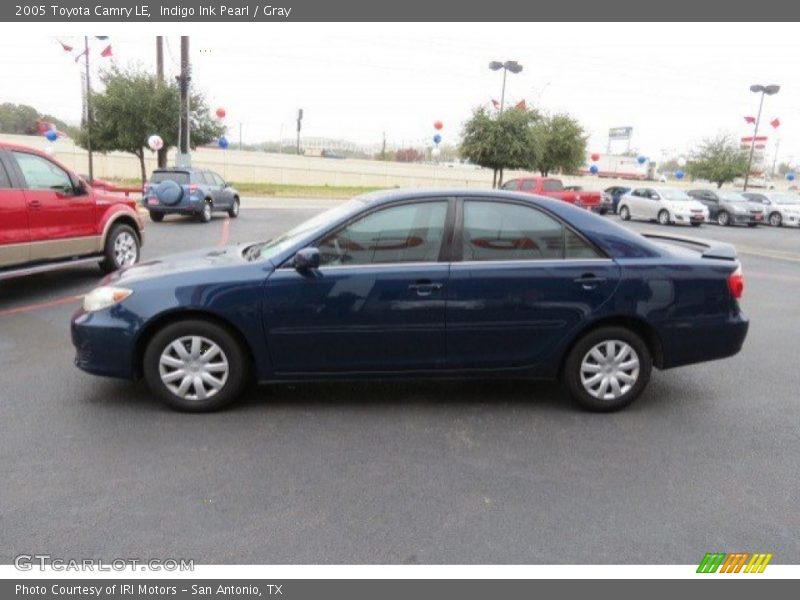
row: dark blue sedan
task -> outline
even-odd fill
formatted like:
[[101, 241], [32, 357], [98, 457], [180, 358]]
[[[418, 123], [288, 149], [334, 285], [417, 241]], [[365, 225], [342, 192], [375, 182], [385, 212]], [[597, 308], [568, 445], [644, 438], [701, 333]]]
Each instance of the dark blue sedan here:
[[735, 355], [741, 349], [749, 325], [738, 304], [744, 281], [732, 246], [681, 238], [649, 239], [594, 214], [562, 202], [524, 194], [485, 191], [415, 190], [365, 195], [338, 206], [269, 241], [189, 253], [147, 262], [113, 273], [89, 294], [71, 322], [77, 367], [91, 373], [128, 379], [145, 378], [153, 392], [174, 408], [193, 411], [214, 410], [236, 399], [251, 378], [263, 383], [343, 378], [493, 377], [560, 378], [568, 394], [585, 408], [602, 411], [616, 410], [632, 402], [646, 386], [653, 366], [663, 369]]

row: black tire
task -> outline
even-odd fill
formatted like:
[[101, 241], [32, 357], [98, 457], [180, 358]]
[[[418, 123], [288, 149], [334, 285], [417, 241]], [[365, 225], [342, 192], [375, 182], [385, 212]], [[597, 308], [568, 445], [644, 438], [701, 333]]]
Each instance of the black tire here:
[[[636, 399], [645, 388], [650, 378], [652, 367], [652, 357], [647, 345], [639, 335], [627, 328], [615, 326], [600, 327], [586, 334], [573, 346], [566, 359], [562, 370], [561, 381], [568, 395], [583, 409], [598, 412], [610, 412], [622, 409]], [[601, 399], [588, 392], [581, 379], [581, 365], [594, 347], [609, 341], [622, 342], [628, 345], [638, 357], [639, 364], [637, 377], [629, 389], [616, 398], [608, 399]]]
[[664, 225], [670, 225], [670, 217], [669, 213], [666, 209], [662, 209], [658, 214], [658, 219], [659, 224]]
[[[144, 376], [150, 389], [165, 403], [175, 409], [188, 412], [208, 412], [220, 409], [237, 399], [243, 390], [249, 376], [249, 371], [246, 353], [236, 338], [227, 329], [212, 322], [200, 319], [187, 319], [167, 325], [157, 332], [147, 345], [143, 359]], [[162, 353], [174, 342], [182, 338], [192, 336], [202, 337], [218, 345], [227, 361], [227, 376], [222, 387], [205, 399], [192, 399], [178, 395], [168, 388], [161, 376], [160, 363]], [[193, 393], [198, 388], [192, 383], [188, 392]]]
[[228, 214], [230, 218], [237, 218], [239, 214], [240, 204], [239, 198], [235, 197], [232, 204], [231, 208], [228, 209]]
[[691, 226], [694, 227], [699, 227], [703, 224], [700, 222], [691, 222]]
[[748, 227], [753, 228], [757, 227], [758, 225], [758, 223], [748, 223]]
[[624, 221], [629, 221], [631, 218], [629, 208], [625, 205], [623, 205], [619, 210], [619, 214], [620, 218]]
[[202, 209], [198, 214], [198, 220], [203, 223], [207, 223], [211, 221], [212, 217], [212, 203], [210, 199], [205, 199]]
[[150, 219], [154, 222], [162, 222], [164, 219], [164, 213], [152, 211], [149, 211], [149, 215]]
[[126, 224], [117, 224], [112, 227], [105, 242], [104, 251], [104, 260], [100, 263], [100, 267], [104, 272], [109, 273], [124, 267], [131, 266], [139, 261], [140, 255], [140, 240], [135, 230], [130, 226]]
[[720, 211], [717, 216], [717, 223], [721, 226], [726, 226], [730, 225], [730, 215], [725, 211]]
[[769, 214], [769, 222], [771, 226], [778, 227], [782, 227], [782, 215], [777, 211]]

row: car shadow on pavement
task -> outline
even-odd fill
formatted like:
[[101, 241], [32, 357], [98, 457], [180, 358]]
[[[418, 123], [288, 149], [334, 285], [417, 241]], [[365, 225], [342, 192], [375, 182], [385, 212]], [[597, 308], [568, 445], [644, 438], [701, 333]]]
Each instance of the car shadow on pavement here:
[[104, 275], [97, 265], [86, 265], [73, 267], [59, 271], [46, 272], [7, 280], [0, 281], [0, 310], [23, 304], [45, 302], [66, 296], [82, 294], [98, 284]]

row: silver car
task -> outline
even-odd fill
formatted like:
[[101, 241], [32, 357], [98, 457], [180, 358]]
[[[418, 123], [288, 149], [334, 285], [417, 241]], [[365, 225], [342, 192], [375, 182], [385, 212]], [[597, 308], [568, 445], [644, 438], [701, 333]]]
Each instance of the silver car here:
[[622, 196], [619, 202], [618, 209], [620, 217], [624, 220], [637, 219], [656, 220], [663, 225], [675, 223], [689, 224], [696, 227], [708, 221], [709, 215], [708, 208], [679, 189], [666, 187], [653, 187], [649, 188], [637, 188]]
[[797, 194], [784, 192], [762, 191], [764, 192], [743, 192], [742, 195], [752, 202], [760, 203], [764, 208], [767, 221], [773, 226], [778, 227], [783, 225], [796, 226], [800, 226], [800, 198]]

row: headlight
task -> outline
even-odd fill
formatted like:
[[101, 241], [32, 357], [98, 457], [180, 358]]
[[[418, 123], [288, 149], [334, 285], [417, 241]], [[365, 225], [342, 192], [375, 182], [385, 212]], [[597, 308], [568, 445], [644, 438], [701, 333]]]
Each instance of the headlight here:
[[133, 291], [129, 289], [109, 286], [103, 286], [94, 289], [85, 296], [83, 302], [83, 309], [87, 312], [93, 312], [101, 310], [119, 303], [131, 295]]

